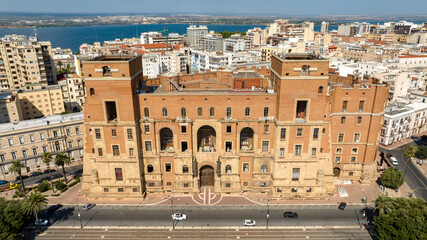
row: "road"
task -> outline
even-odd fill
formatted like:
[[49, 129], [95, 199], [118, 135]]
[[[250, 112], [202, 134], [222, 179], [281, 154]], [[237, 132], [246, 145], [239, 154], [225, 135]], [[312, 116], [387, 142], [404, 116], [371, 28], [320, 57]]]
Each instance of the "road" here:
[[390, 153], [398, 160], [399, 164], [396, 168], [404, 171], [406, 161], [407, 162], [407, 166], [405, 178], [405, 181], [411, 189], [416, 189], [415, 195], [427, 201], [427, 179], [421, 171], [415, 166], [413, 162], [404, 157], [404, 151], [405, 147], [409, 145], [413, 145], [417, 146], [417, 144], [413, 142], [404, 145], [396, 148], [392, 150], [388, 150], [381, 148], [379, 150], [385, 153]]

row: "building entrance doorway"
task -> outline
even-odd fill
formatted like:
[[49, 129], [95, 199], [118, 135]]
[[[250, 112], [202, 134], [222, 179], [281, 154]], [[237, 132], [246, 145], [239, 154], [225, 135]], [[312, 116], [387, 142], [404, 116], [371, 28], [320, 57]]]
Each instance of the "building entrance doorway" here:
[[341, 172], [340, 168], [337, 167], [333, 169], [333, 173], [335, 177], [339, 177], [340, 175], [340, 170]]
[[214, 168], [210, 166], [206, 165], [207, 166], [203, 166], [200, 170], [200, 187], [213, 187], [214, 185]]

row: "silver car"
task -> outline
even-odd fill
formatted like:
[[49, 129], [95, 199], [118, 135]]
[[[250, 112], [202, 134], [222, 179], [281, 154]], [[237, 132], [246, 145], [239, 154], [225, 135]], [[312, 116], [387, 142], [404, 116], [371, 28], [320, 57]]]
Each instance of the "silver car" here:
[[87, 211], [96, 206], [96, 204], [90, 203], [89, 204], [85, 204], [83, 207], [84, 210]]
[[251, 219], [247, 219], [243, 221], [243, 225], [246, 226], [256, 226], [256, 221]]

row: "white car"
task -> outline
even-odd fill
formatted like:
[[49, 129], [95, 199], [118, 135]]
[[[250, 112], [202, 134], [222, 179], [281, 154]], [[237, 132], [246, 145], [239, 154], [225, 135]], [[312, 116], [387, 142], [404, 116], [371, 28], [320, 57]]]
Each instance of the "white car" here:
[[172, 219], [177, 221], [186, 220], [186, 215], [181, 213], [176, 213], [172, 215]]
[[256, 226], [256, 221], [251, 219], [247, 219], [243, 221], [243, 225], [246, 226]]
[[390, 157], [390, 160], [393, 165], [396, 166], [398, 165], [398, 162], [396, 158], [394, 157]]
[[[44, 226], [48, 225], [48, 222], [50, 222], [46, 219], [39, 219], [40, 225], [40, 226]], [[34, 224], [37, 226], [38, 224], [37, 220], [36, 219]]]

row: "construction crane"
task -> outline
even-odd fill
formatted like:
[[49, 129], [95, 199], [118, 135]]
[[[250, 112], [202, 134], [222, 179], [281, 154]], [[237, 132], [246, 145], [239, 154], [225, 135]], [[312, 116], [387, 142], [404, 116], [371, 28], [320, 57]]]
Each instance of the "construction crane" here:
[[169, 48], [168, 45], [168, 30], [165, 26], [164, 29], [161, 31], [160, 31], [162, 34], [163, 32], [166, 38], [166, 48], [167, 52]]

